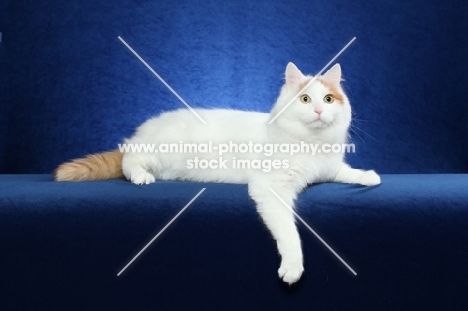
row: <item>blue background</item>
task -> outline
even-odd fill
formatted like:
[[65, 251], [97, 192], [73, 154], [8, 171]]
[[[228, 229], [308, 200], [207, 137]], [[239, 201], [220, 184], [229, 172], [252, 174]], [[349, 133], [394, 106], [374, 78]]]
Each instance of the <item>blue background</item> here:
[[439, 1], [339, 1], [207, 1], [203, 0], [171, 1], [119, 1], [3, 0], [0, 6], [0, 30], [4, 34], [0, 46], [1, 111], [0, 118], [0, 173], [49, 173], [61, 162], [90, 153], [112, 149], [146, 119], [161, 112], [184, 107], [116, 37], [121, 36], [193, 107], [227, 107], [268, 112], [275, 101], [282, 83], [285, 65], [291, 60], [306, 73], [316, 74], [353, 36], [358, 38], [338, 60], [342, 65], [346, 88], [355, 112], [351, 137], [358, 152], [347, 159], [355, 166], [375, 169], [381, 173], [448, 173], [468, 171], [467, 146], [468, 129], [466, 43], [466, 0]]

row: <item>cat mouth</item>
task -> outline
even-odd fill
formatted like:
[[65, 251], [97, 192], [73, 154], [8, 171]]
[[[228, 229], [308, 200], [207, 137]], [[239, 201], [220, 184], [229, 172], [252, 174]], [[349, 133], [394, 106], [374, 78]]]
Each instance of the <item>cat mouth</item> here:
[[317, 128], [324, 127], [328, 126], [328, 122], [325, 121], [319, 118], [317, 118], [313, 120], [306, 120], [305, 122], [307, 127]]

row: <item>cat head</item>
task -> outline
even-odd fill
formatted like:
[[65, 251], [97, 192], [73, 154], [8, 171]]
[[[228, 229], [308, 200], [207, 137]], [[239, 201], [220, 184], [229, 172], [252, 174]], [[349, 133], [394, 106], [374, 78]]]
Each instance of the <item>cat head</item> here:
[[319, 131], [331, 128], [340, 128], [347, 131], [351, 120], [351, 109], [349, 101], [340, 84], [342, 79], [341, 68], [339, 64], [335, 65], [324, 74], [316, 78], [304, 75], [293, 63], [288, 63], [285, 74], [285, 83], [276, 104], [271, 113], [271, 118], [275, 117], [283, 108], [287, 106], [274, 122], [278, 122], [279, 126], [284, 126], [297, 128], [301, 127], [304, 132], [305, 128], [309, 131]]

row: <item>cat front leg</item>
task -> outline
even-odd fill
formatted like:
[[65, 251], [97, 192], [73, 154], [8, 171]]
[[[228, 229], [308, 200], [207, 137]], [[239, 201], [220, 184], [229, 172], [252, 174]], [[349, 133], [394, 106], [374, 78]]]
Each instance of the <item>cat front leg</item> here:
[[140, 185], [154, 183], [156, 178], [144, 168], [144, 155], [135, 154], [131, 153], [127, 153], [123, 155], [122, 164], [122, 170], [126, 178], [135, 184]]
[[358, 184], [366, 186], [372, 186], [377, 185], [381, 183], [380, 177], [375, 171], [371, 170], [363, 171], [365, 170], [355, 169], [351, 168], [348, 164], [342, 163], [334, 180], [336, 182], [355, 184]]
[[278, 251], [281, 257], [281, 263], [278, 272], [279, 277], [285, 282], [291, 284], [297, 282], [300, 278], [304, 270], [303, 265], [303, 258], [300, 237], [295, 224], [294, 216], [290, 209], [283, 204], [268, 188], [272, 188], [290, 207], [293, 207], [297, 192], [285, 183], [279, 183], [251, 182], [249, 185], [249, 193], [251, 197], [256, 203], [258, 212], [267, 227], [276, 241]]

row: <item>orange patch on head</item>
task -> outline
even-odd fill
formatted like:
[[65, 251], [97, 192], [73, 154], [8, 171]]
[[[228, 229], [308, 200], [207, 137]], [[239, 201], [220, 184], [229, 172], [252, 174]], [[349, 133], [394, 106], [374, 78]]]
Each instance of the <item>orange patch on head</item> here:
[[343, 96], [342, 94], [337, 88], [334, 84], [322, 79], [319, 79], [320, 82], [329, 90], [331, 95], [342, 104], [343, 104]]

